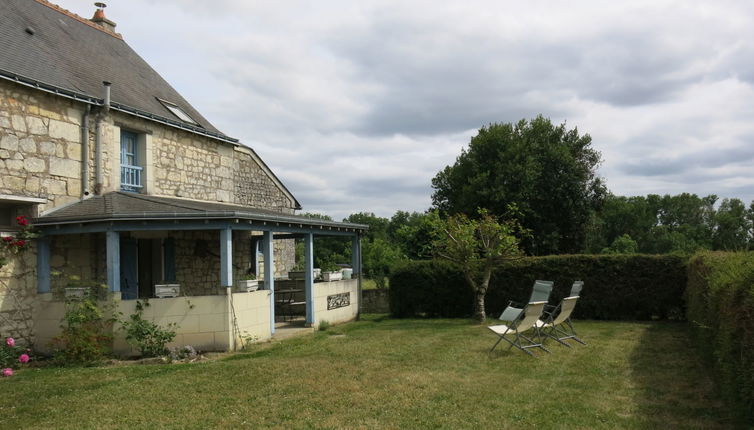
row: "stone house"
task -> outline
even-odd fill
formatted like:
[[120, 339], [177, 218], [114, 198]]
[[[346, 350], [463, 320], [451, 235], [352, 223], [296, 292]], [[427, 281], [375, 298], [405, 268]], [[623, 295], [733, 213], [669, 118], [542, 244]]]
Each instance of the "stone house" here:
[[[43, 351], [59, 331], [67, 285], [106, 285], [106, 296], [122, 314], [132, 313], [137, 299], [152, 299], [145, 315], [159, 323], [178, 323], [176, 343], [217, 350], [234, 349], [242, 338], [268, 339], [273, 335], [283, 307], [300, 304], [307, 324], [343, 321], [357, 317], [360, 291], [360, 236], [367, 226], [318, 220], [295, 215], [301, 204], [253, 150], [215, 128], [122, 40], [101, 6], [90, 20], [80, 17], [44, 0], [5, 0], [0, 12], [0, 159], [0, 232], [12, 236], [16, 215], [28, 215], [40, 234], [31, 252], [12, 260], [0, 272], [0, 334], [25, 338]], [[352, 241], [354, 280], [315, 284], [312, 271], [313, 236], [337, 234]], [[294, 240], [304, 241], [305, 279], [296, 282], [283, 279], [294, 264]], [[243, 276], [252, 273], [263, 279], [260, 291], [240, 292], [234, 287]], [[129, 352], [121, 336], [116, 336], [115, 351]], [[157, 298], [164, 289], [177, 297]]]

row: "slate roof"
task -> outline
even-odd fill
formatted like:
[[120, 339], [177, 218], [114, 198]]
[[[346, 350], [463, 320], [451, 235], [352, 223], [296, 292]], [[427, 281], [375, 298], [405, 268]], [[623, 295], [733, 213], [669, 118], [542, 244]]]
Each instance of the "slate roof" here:
[[34, 225], [40, 227], [65, 224], [109, 221], [172, 220], [235, 219], [289, 223], [311, 227], [327, 227], [351, 229], [363, 232], [368, 229], [367, 225], [321, 220], [303, 216], [282, 214], [278, 212], [238, 205], [153, 196], [123, 192], [111, 192], [100, 196], [93, 197], [53, 211], [33, 220]]
[[[95, 104], [101, 104], [104, 97], [103, 81], [112, 82], [111, 94], [112, 108], [230, 142], [238, 142], [219, 131], [193, 107], [133, 50], [122, 39], [119, 34], [104, 30], [95, 24], [44, 0], [2, 0], [0, 11], [0, 77]], [[177, 105], [198, 123], [200, 127], [181, 121], [156, 99], [164, 99]]]

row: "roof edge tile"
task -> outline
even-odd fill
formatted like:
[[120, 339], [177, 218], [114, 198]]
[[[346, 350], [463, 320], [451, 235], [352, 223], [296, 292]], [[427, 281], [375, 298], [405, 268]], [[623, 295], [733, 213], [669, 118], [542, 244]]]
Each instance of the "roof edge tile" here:
[[100, 31], [118, 39], [123, 40], [123, 38], [121, 34], [107, 29], [92, 22], [88, 19], [84, 18], [65, 9], [57, 5], [46, 0], [34, 0], [38, 3], [48, 7], [56, 11], [80, 22]]

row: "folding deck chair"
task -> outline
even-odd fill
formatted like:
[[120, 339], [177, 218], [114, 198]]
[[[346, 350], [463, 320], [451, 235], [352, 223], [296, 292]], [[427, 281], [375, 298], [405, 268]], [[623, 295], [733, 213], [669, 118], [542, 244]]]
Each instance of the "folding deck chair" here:
[[569, 297], [579, 297], [580, 293], [583, 288], [584, 282], [582, 281], [574, 281], [570, 292]]
[[[529, 303], [538, 302], [542, 301], [546, 303], [548, 302], [550, 294], [553, 288], [553, 282], [544, 280], [536, 280], [534, 284]], [[499, 319], [505, 321], [515, 321], [521, 317], [524, 309], [524, 305], [513, 301], [510, 301], [507, 307], [500, 315]]]
[[[491, 354], [499, 343], [504, 340], [510, 344], [509, 349], [514, 346], [526, 353], [533, 356], [529, 348], [540, 348], [549, 353], [550, 351], [544, 347], [541, 341], [541, 336], [537, 327], [536, 323], [542, 315], [546, 301], [530, 302], [523, 310], [523, 319], [513, 321], [510, 325], [501, 324], [487, 327], [500, 337], [490, 351]], [[531, 329], [535, 330], [538, 342], [527, 336], [523, 333]], [[509, 339], [504, 336], [512, 335], [514, 339]], [[522, 344], [522, 340], [528, 342]]]
[[550, 312], [544, 311], [545, 319], [536, 321], [535, 326], [540, 334], [553, 339], [558, 342], [568, 347], [571, 345], [563, 341], [568, 339], [572, 339], [586, 346], [586, 343], [579, 338], [573, 328], [570, 317], [574, 309], [579, 298], [578, 296], [565, 297], [558, 306]]

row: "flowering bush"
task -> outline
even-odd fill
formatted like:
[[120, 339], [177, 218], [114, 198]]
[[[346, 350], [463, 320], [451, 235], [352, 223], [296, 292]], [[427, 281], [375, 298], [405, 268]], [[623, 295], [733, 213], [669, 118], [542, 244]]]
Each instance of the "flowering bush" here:
[[0, 267], [5, 265], [9, 256], [17, 254], [28, 249], [31, 243], [30, 239], [36, 237], [27, 217], [23, 215], [16, 217], [16, 222], [20, 228], [15, 236], [3, 236], [0, 245]]
[[14, 338], [8, 337], [3, 345], [0, 345], [0, 368], [2, 368], [1, 372], [3, 377], [12, 376], [14, 367], [16, 368], [23, 364], [27, 364], [31, 359], [29, 353], [32, 351], [16, 345]]

